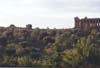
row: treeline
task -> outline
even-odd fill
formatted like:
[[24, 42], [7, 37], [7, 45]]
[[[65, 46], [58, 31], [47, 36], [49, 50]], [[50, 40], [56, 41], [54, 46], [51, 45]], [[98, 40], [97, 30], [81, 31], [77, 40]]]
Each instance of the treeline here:
[[32, 29], [32, 27], [29, 23], [26, 27], [27, 28], [20, 28], [13, 26], [15, 25], [10, 25], [10, 27], [6, 28], [1, 28], [0, 31], [0, 66], [3, 67], [8, 67], [6, 66], [15, 67], [43, 67], [57, 68], [55, 67], [64, 68], [100, 68], [100, 32], [95, 29], [92, 29], [86, 32], [82, 31], [78, 29], [43, 29], [35, 28], [37, 29]]

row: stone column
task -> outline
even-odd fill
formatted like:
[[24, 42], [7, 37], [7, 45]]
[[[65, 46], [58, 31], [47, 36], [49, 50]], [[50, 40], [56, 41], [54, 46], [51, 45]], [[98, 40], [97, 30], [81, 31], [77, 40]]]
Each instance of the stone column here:
[[97, 26], [98, 28], [99, 19], [97, 21]]
[[80, 27], [83, 31], [84, 26], [84, 22], [85, 21], [81, 20], [81, 25]]
[[97, 20], [94, 20], [93, 25], [94, 28], [96, 28], [97, 24]]
[[84, 25], [82, 26], [84, 26], [83, 30], [86, 31], [88, 31], [89, 26], [89, 22], [87, 21], [89, 21], [86, 17], [84, 20]]
[[97, 27], [99, 27], [100, 20], [98, 18]]
[[75, 22], [75, 28], [79, 28], [80, 21], [81, 20], [77, 17], [74, 18]]

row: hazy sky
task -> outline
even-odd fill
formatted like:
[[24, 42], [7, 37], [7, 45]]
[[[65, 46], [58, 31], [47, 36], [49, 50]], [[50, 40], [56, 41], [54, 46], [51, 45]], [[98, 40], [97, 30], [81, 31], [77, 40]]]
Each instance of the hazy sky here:
[[100, 0], [0, 0], [0, 26], [9, 26], [11, 24], [15, 24], [17, 26], [24, 27], [27, 23], [28, 25], [28, 23], [33, 25], [33, 28], [36, 27], [44, 28], [48, 27], [52, 28], [56, 27], [57, 28], [70, 28], [74, 27], [74, 17], [78, 16], [78, 17], [82, 18], [86, 16], [89, 17], [100, 17]]

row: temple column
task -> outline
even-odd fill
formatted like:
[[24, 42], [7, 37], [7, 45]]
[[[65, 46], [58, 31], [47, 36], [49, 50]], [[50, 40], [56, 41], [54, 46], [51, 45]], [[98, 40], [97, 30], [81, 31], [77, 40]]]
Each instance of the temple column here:
[[98, 26], [96, 27], [100, 27], [100, 21], [99, 19]]
[[80, 28], [83, 29], [84, 27], [84, 23], [82, 19], [81, 21]]
[[88, 18], [85, 18], [84, 23], [84, 31], [90, 30], [89, 29], [89, 23], [87, 19]]
[[93, 28], [96, 28], [97, 24], [97, 20], [94, 20], [93, 23]]
[[75, 17], [74, 21], [75, 19], [75, 28], [79, 28], [80, 20], [78, 17]]

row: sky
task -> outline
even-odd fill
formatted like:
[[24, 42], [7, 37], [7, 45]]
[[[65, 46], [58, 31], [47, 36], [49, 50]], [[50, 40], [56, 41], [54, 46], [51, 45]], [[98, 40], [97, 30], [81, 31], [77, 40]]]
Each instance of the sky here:
[[6, 27], [10, 25], [11, 24], [13, 24], [19, 27], [25, 27], [27, 23], [28, 24], [32, 24], [34, 29], [36, 27], [43, 28], [48, 28], [46, 27], [53, 28], [73, 28], [74, 26], [74, 17], [78, 17], [77, 16], [80, 18], [83, 18], [87, 16], [89, 18], [100, 17], [100, 0], [0, 0], [0, 26], [4, 26]]

